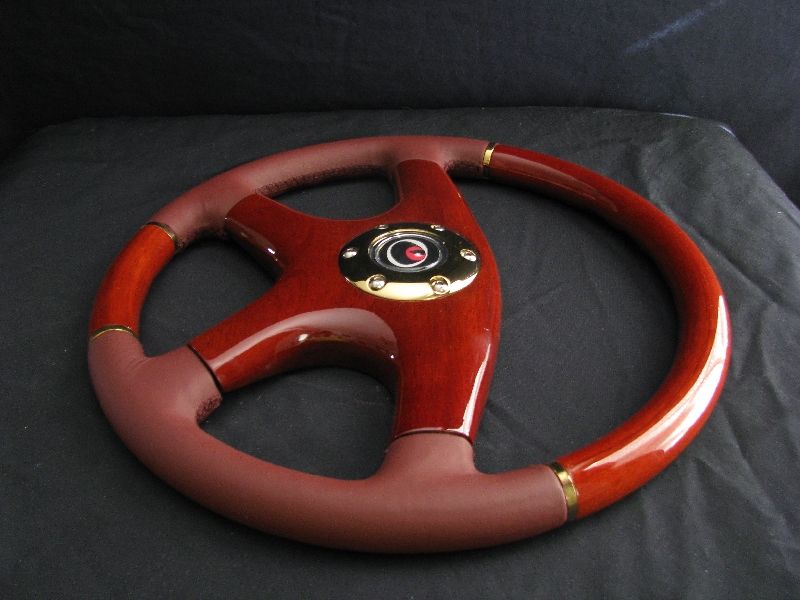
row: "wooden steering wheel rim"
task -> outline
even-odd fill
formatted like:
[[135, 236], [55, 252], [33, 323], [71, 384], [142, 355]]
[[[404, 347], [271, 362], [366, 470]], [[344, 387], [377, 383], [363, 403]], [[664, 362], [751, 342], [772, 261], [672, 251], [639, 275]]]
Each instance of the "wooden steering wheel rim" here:
[[[127, 446], [158, 476], [210, 509], [270, 533], [331, 547], [390, 552], [438, 551], [482, 547], [532, 536], [602, 509], [644, 484], [668, 465], [700, 431], [721, 392], [730, 356], [729, 318], [723, 293], [712, 268], [689, 237], [656, 207], [626, 188], [580, 166], [532, 151], [470, 139], [420, 136], [363, 138], [318, 145], [266, 157], [229, 170], [184, 193], [153, 216], [116, 259], [99, 289], [90, 323], [89, 366], [97, 395], [110, 422]], [[635, 239], [654, 259], [672, 288], [681, 323], [679, 347], [671, 370], [653, 397], [632, 417], [604, 437], [551, 463], [491, 476], [476, 471], [471, 449], [493, 369], [500, 310], [496, 268], [489, 247], [448, 175], [481, 177], [536, 190], [594, 212]], [[292, 471], [239, 452], [203, 432], [199, 424], [220, 403], [221, 393], [273, 373], [326, 360], [321, 348], [333, 348], [342, 364], [367, 368], [400, 386], [394, 436], [380, 471], [365, 480], [345, 481]], [[191, 341], [189, 345], [157, 357], [145, 357], [138, 337], [140, 311], [152, 281], [177, 251], [207, 234], [233, 236], [282, 276], [264, 298]], [[401, 301], [374, 297], [346, 281], [332, 260], [354, 250], [347, 245], [360, 233], [385, 227], [416, 232], [429, 225], [434, 232], [454, 230], [464, 241], [463, 258], [480, 264], [480, 271], [460, 291], [447, 279], [430, 301]], [[378, 174], [389, 176], [398, 191], [398, 203], [388, 212], [369, 219], [335, 222], [301, 215], [268, 198], [290, 189], [331, 179]], [[430, 400], [438, 385], [434, 375], [428, 385], [409, 382], [420, 347], [404, 321], [436, 323], [459, 310], [479, 314], [478, 323], [454, 340], [465, 356], [469, 377], [436, 407]], [[338, 289], [335, 296], [303, 300], [300, 315], [283, 308], [302, 279], [296, 266], [311, 249], [323, 256], [323, 281]]]

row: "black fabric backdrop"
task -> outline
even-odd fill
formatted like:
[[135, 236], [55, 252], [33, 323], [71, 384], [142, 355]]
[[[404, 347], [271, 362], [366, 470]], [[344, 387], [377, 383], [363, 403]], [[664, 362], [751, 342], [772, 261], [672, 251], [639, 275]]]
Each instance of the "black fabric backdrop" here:
[[[30, 138], [0, 166], [3, 292], [0, 298], [2, 409], [0, 428], [0, 592], [3, 597], [114, 597], [525, 598], [540, 597], [677, 598], [787, 598], [800, 596], [800, 462], [800, 376], [796, 367], [800, 322], [800, 214], [727, 129], [709, 121], [620, 111], [563, 109], [468, 109], [433, 111], [368, 111], [229, 117], [84, 119], [44, 129]], [[317, 142], [366, 134], [465, 134], [553, 153], [611, 176], [649, 198], [685, 228], [710, 259], [726, 291], [732, 311], [734, 349], [728, 384], [705, 429], [678, 461], [640, 491], [595, 516], [534, 539], [494, 549], [429, 556], [368, 555], [326, 550], [272, 537], [225, 520], [192, 503], [152, 476], [118, 441], [98, 407], [86, 371], [86, 328], [93, 295], [112, 258], [152, 213], [183, 190], [223, 170], [268, 153]], [[630, 242], [595, 219], [529, 192], [476, 181], [463, 181], [462, 189], [497, 253], [504, 294], [504, 323], [498, 366], [477, 444], [477, 464], [485, 471], [499, 471], [551, 459], [606, 432], [640, 407], [667, 371], [675, 346], [676, 320], [666, 287], [650, 262]], [[337, 369], [316, 369], [272, 379], [228, 396], [206, 426], [211, 433], [257, 456], [307, 471], [348, 478], [369, 475], [380, 462], [391, 424], [392, 399], [379, 384], [365, 376]], [[208, 241], [178, 256], [156, 283], [144, 311], [143, 340], [150, 353], [174, 347], [270, 287], [269, 279], [252, 261], [232, 246]], [[297, 208], [336, 218], [376, 213], [392, 201], [388, 183], [371, 180], [332, 184], [283, 198]]]
[[679, 113], [715, 119], [729, 124], [794, 201], [800, 203], [800, 11], [792, 0], [692, 0], [612, 2], [414, 0], [396, 3], [363, 0], [274, 2], [259, 0], [173, 2], [112, 0], [98, 3], [6, 0], [0, 6], [0, 134], [7, 118], [11, 132], [82, 116], [212, 114], [367, 108], [548, 105], [553, 106], [597, 106]]

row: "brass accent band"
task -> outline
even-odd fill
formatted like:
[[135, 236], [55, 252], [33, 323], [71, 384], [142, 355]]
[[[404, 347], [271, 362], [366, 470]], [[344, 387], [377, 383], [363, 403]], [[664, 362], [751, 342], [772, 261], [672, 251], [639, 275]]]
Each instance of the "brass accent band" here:
[[144, 225], [157, 227], [167, 234], [172, 241], [176, 251], [180, 249], [181, 245], [179, 240], [176, 234], [172, 228], [166, 224], [160, 222], [150, 221]]
[[557, 462], [552, 462], [549, 466], [553, 471], [560, 481], [565, 498], [567, 509], [567, 520], [570, 521], [576, 518], [578, 510], [578, 493], [571, 476], [567, 470], [562, 465]]
[[108, 332], [113, 331], [118, 331], [122, 332], [127, 333], [135, 337], [137, 337], [132, 329], [123, 325], [113, 324], [109, 325], [103, 326], [97, 329], [90, 333], [89, 340], [93, 340]]
[[484, 176], [488, 176], [488, 172], [493, 153], [497, 142], [490, 142], [484, 151], [482, 160], [483, 174]]

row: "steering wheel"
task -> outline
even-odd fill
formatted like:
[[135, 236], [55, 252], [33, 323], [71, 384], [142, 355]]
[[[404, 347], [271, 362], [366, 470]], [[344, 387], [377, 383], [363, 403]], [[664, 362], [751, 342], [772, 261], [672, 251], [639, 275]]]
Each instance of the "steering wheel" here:
[[[266, 532], [328, 547], [385, 552], [442, 551], [490, 546], [532, 536], [594, 513], [632, 492], [666, 467], [691, 441], [707, 419], [721, 391], [730, 356], [729, 318], [722, 290], [709, 264], [686, 234], [652, 204], [617, 183], [577, 165], [529, 150], [454, 137], [376, 137], [326, 143], [262, 158], [227, 171], [184, 193], [153, 216], [117, 257], [100, 286], [90, 321], [89, 368], [101, 406], [120, 438], [149, 469], [184, 494], [216, 512]], [[501, 474], [482, 474], [474, 466], [472, 445], [485, 403], [497, 353], [501, 308], [498, 271], [490, 247], [450, 176], [481, 177], [539, 191], [589, 210], [631, 235], [655, 260], [672, 289], [681, 324], [679, 346], [671, 370], [652, 398], [630, 419], [600, 439], [545, 465], [534, 465]], [[320, 364], [346, 366], [371, 373], [396, 392], [396, 410], [392, 438], [381, 467], [369, 478], [349, 481], [303, 473], [257, 459], [227, 445], [203, 431], [199, 425], [221, 402], [221, 394], [282, 371]], [[276, 284], [264, 295], [176, 350], [147, 358], [138, 339], [140, 311], [152, 281], [176, 252], [207, 234], [235, 239], [277, 276]], [[287, 190], [333, 178], [384, 175], [395, 185], [397, 202], [385, 213], [364, 219], [330, 220], [299, 213], [270, 198]], [[432, 337], [446, 341], [433, 362], [426, 350]]]

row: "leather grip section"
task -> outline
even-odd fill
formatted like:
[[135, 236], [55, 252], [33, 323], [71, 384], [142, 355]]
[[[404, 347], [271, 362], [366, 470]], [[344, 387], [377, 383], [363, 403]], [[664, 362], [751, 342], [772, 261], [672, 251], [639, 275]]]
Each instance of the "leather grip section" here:
[[447, 434], [415, 434], [398, 439], [389, 448], [383, 465], [375, 475], [365, 480], [346, 481], [298, 472], [254, 458], [223, 443], [203, 432], [198, 423], [219, 401], [219, 395], [208, 372], [186, 347], [156, 358], [145, 358], [137, 339], [119, 332], [110, 332], [90, 342], [89, 362], [92, 378], [103, 409], [118, 434], [135, 455], [156, 474], [194, 500], [230, 518], [271, 533], [331, 547], [378, 552], [434, 552], [488, 546], [525, 538], [561, 525], [566, 519], [566, 506], [559, 481], [548, 467], [538, 465], [499, 475], [482, 474], [474, 469], [472, 446], [463, 437]]
[[257, 191], [267, 196], [274, 197], [292, 188], [317, 184], [325, 181], [349, 177], [390, 175], [397, 163], [412, 159], [433, 160], [454, 175], [478, 177], [482, 171], [482, 158], [486, 145], [485, 141], [454, 137], [414, 136], [387, 136], [344, 140], [296, 149], [248, 162], [218, 175], [184, 193], [153, 216], [151, 220], [168, 225], [176, 234], [178, 246], [183, 247], [202, 234], [223, 235], [226, 214], [238, 201]]

